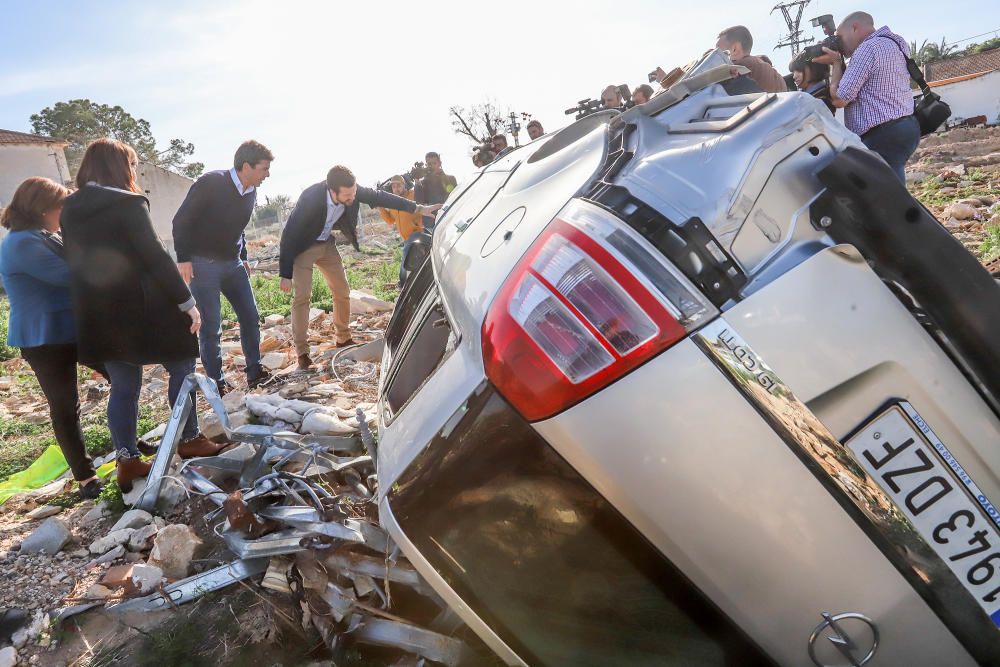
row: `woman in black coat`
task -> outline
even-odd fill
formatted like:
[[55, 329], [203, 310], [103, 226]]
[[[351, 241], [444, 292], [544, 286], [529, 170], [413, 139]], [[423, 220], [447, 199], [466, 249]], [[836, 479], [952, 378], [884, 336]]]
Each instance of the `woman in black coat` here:
[[[117, 454], [118, 481], [123, 490], [131, 488], [133, 479], [147, 475], [151, 464], [142, 461], [135, 441], [143, 364], [163, 364], [169, 374], [168, 396], [173, 406], [186, 376], [193, 371], [198, 350], [196, 335], [202, 321], [193, 297], [153, 230], [147, 201], [135, 183], [136, 155], [131, 146], [105, 138], [88, 145], [77, 176], [78, 191], [66, 199], [60, 219], [71, 277], [72, 301], [78, 335], [78, 354], [82, 363], [103, 363], [111, 378], [111, 391], [108, 405], [108, 423]], [[179, 452], [183, 457], [216, 453], [218, 448], [198, 432], [197, 413], [193, 408], [183, 430]]]

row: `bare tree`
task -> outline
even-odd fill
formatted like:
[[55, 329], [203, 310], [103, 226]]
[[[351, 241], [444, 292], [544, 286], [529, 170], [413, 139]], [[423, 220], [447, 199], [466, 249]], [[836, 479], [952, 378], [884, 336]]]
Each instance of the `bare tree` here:
[[505, 132], [504, 122], [511, 112], [509, 108], [490, 101], [472, 105], [468, 107], [458, 106], [451, 107], [449, 111], [452, 127], [456, 134], [467, 137], [477, 145], [488, 143], [494, 135]]

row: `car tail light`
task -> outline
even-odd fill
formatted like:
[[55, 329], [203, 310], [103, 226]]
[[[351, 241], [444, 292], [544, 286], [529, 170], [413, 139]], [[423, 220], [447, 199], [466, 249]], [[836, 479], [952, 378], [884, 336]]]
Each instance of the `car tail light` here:
[[554, 415], [604, 387], [678, 341], [717, 312], [712, 305], [644, 239], [610, 212], [580, 200], [573, 200], [555, 217], [519, 262], [498, 293], [487, 314], [482, 331], [485, 371], [498, 390], [528, 420], [538, 420]]

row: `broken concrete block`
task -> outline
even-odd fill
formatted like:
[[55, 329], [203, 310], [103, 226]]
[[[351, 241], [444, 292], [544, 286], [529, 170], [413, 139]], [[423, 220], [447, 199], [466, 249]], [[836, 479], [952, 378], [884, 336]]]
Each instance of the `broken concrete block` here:
[[288, 355], [284, 352], [271, 352], [263, 355], [260, 362], [262, 366], [271, 371], [276, 371], [286, 366], [289, 360]]
[[106, 553], [115, 547], [120, 545], [127, 544], [135, 530], [134, 528], [122, 528], [124, 529], [115, 530], [103, 537], [96, 540], [91, 544], [89, 549], [92, 554], [101, 555]]
[[136, 563], [131, 566], [131, 573], [125, 587], [128, 592], [134, 591], [140, 594], [146, 594], [158, 588], [164, 581], [162, 570], [158, 567], [146, 564]]
[[125, 585], [130, 577], [134, 564], [125, 564], [111, 567], [99, 581], [99, 583], [109, 589], [115, 589]]
[[30, 520], [38, 520], [50, 517], [60, 513], [64, 508], [60, 506], [48, 505], [42, 505], [27, 513], [26, 518]]
[[131, 491], [123, 493], [123, 501], [126, 506], [133, 506], [138, 500], [146, 488], [147, 478], [141, 478], [133, 481], [133, 487]]
[[207, 411], [200, 416], [199, 421], [199, 426], [201, 431], [207, 438], [212, 439], [224, 435], [225, 431], [219, 418], [213, 411]]
[[269, 327], [279, 325], [285, 323], [285, 317], [278, 313], [269, 315], [264, 318], [264, 326]]
[[351, 290], [350, 295], [351, 314], [358, 314], [384, 312], [388, 312], [393, 310], [394, 304], [382, 300], [368, 293], [358, 290]]
[[138, 529], [151, 523], [153, 518], [151, 514], [141, 509], [132, 509], [125, 512], [109, 531], [112, 532], [127, 528]]
[[89, 567], [106, 563], [112, 562], [122, 557], [127, 553], [124, 545], [116, 546], [106, 553], [94, 559], [88, 563], [87, 567]]
[[303, 433], [319, 435], [347, 435], [355, 432], [355, 429], [351, 427], [337, 417], [318, 410], [307, 415], [303, 418], [300, 430]]
[[187, 490], [181, 482], [172, 478], [164, 478], [162, 482], [159, 495], [157, 499], [156, 506], [158, 511], [166, 513], [170, 511], [183, 501], [187, 496]]
[[159, 529], [153, 524], [148, 524], [137, 529], [131, 536], [128, 543], [128, 550], [135, 552], [140, 552], [152, 548], [152, 542]]
[[50, 555], [55, 555], [72, 539], [72, 535], [67, 525], [60, 518], [52, 517], [47, 519], [22, 542], [20, 551], [25, 554], [44, 552]]
[[243, 406], [245, 397], [245, 393], [237, 390], [230, 390], [221, 400], [227, 412], [231, 412], [237, 410]]
[[247, 425], [251, 423], [251, 413], [247, 410], [244, 409], [235, 411], [229, 414], [230, 426], [233, 430], [234, 429]]
[[167, 526], [159, 531], [154, 540], [154, 545], [147, 563], [159, 567], [167, 578], [177, 580], [182, 579], [188, 576], [191, 563], [202, 542], [189, 526], [181, 524], [173, 524]]

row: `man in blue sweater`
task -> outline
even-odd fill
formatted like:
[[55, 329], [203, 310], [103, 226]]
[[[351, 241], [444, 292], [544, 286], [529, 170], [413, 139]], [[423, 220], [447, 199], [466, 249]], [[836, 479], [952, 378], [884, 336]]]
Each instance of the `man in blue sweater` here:
[[244, 231], [250, 219], [256, 200], [256, 189], [268, 176], [273, 154], [259, 142], [251, 140], [243, 143], [235, 153], [233, 169], [207, 172], [193, 184], [173, 220], [173, 236], [179, 271], [189, 286], [204, 320], [199, 335], [200, 355], [206, 374], [216, 381], [222, 394], [229, 390], [223, 374], [221, 350], [221, 314], [220, 295], [224, 295], [233, 307], [239, 321], [241, 344], [245, 359], [248, 387], [254, 388], [264, 383], [271, 375], [260, 365], [260, 341], [259, 316], [250, 282]]

